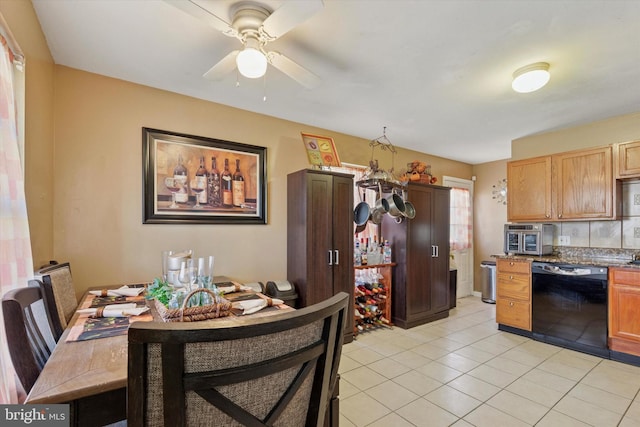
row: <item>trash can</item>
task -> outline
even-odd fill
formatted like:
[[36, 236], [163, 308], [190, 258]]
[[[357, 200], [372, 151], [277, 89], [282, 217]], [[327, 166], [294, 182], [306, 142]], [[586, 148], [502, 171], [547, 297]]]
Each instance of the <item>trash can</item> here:
[[483, 269], [482, 276], [482, 302], [488, 303], [495, 304], [496, 300], [496, 261], [481, 261], [481, 268]]

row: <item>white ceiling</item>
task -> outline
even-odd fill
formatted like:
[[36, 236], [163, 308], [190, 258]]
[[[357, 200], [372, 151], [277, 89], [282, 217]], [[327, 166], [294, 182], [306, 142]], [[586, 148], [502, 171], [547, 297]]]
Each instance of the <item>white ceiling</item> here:
[[[521, 1], [351, 0], [324, 0], [324, 9], [267, 46], [284, 54], [320, 76], [322, 84], [311, 91], [270, 66], [266, 76], [266, 103], [263, 79], [252, 80], [241, 78], [237, 88], [235, 71], [221, 81], [210, 81], [201, 76], [229, 52], [240, 47], [239, 40], [226, 36], [162, 0], [32, 0], [55, 63], [367, 139], [379, 137], [387, 126], [386, 135], [394, 145], [473, 164], [509, 158], [511, 139], [640, 111], [640, 0]], [[512, 72], [518, 68], [541, 60], [551, 64], [551, 82], [541, 90], [530, 94], [517, 94], [510, 89]], [[234, 0], [212, 1], [221, 13], [227, 13]], [[263, 4], [275, 11], [284, 1], [263, 0]]]

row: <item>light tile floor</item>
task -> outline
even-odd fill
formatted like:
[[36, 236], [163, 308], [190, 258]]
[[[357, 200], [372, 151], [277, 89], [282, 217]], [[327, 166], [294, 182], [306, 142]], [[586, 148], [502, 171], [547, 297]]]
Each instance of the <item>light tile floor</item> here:
[[492, 427], [527, 426], [555, 427], [576, 426], [640, 426], [640, 368], [549, 345], [498, 330], [495, 321], [495, 305], [483, 303], [478, 297], [460, 298], [448, 318], [406, 330], [397, 327], [372, 330], [360, 334], [354, 342], [344, 345], [340, 368], [340, 426], [410, 427], [415, 426], [461, 426]]

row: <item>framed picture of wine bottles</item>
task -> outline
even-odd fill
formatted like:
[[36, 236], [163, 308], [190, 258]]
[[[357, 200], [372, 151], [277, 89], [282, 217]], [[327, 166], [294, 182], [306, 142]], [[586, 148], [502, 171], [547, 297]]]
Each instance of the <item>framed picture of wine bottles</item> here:
[[194, 223], [247, 224], [266, 224], [266, 148], [262, 147], [217, 139], [183, 134], [142, 127], [143, 155], [143, 224], [185, 224]]

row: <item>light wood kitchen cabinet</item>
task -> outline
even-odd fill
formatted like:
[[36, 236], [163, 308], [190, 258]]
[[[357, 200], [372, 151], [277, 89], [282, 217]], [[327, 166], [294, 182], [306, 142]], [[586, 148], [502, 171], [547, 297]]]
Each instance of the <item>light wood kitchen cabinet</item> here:
[[507, 166], [508, 206], [508, 220], [513, 222], [534, 221], [563, 221], [615, 219], [619, 211], [621, 184], [613, 179], [612, 148], [608, 146], [509, 162]]
[[[354, 296], [353, 241], [353, 223], [354, 187], [352, 175], [325, 171], [306, 169], [287, 175], [287, 279], [296, 286], [302, 308], [325, 300], [342, 291], [350, 293], [352, 301]], [[345, 328], [345, 343], [353, 340], [354, 316], [348, 315]]]
[[555, 178], [555, 216], [561, 220], [598, 219], [614, 218], [616, 213], [614, 209], [614, 185], [612, 167], [612, 147], [602, 147], [589, 150], [583, 150], [559, 154], [552, 156]]
[[638, 307], [640, 307], [640, 270], [627, 268], [609, 268], [609, 284], [608, 297], [609, 301], [608, 322], [608, 345], [611, 350], [634, 355], [640, 357], [640, 316], [638, 316]]
[[531, 262], [526, 260], [498, 259], [496, 263], [496, 272], [497, 276], [496, 289], [496, 320], [498, 324], [509, 326], [527, 331], [531, 331]]
[[509, 221], [528, 221], [547, 220], [551, 219], [552, 209], [552, 169], [551, 156], [544, 156], [535, 158], [509, 162], [507, 166], [507, 213]]
[[633, 141], [615, 144], [613, 146], [614, 165], [616, 178], [619, 179], [640, 178], [640, 140], [636, 141]]
[[449, 237], [450, 215], [450, 188], [410, 182], [407, 186], [407, 199], [415, 206], [416, 216], [412, 219], [404, 219], [399, 223], [388, 215], [384, 215], [382, 227], [385, 239], [389, 240], [393, 251], [393, 259], [396, 264], [392, 281], [393, 285], [392, 322], [396, 325], [406, 329], [449, 316]]

